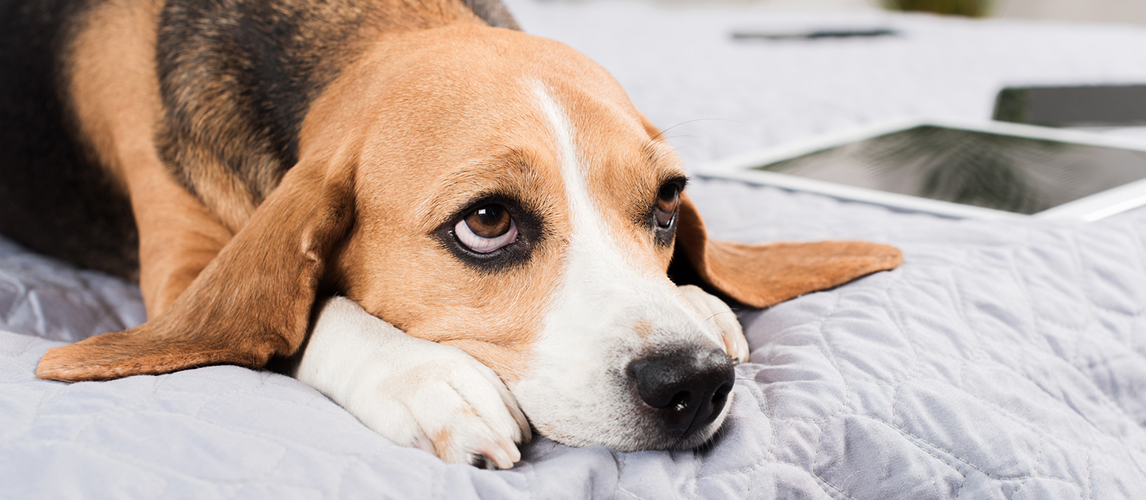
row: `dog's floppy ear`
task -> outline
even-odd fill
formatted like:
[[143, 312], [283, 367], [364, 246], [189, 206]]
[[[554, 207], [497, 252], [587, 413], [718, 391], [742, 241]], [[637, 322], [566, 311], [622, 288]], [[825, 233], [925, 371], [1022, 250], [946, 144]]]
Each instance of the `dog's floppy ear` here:
[[108, 333], [70, 345], [49, 350], [35, 370], [39, 378], [71, 381], [108, 379], [140, 374], [156, 374], [212, 364], [235, 364], [258, 369], [273, 355], [290, 355], [299, 348], [305, 336], [309, 315], [327, 258], [348, 231], [353, 219], [353, 165], [328, 166], [319, 162], [308, 164], [304, 161], [292, 168], [247, 223], [169, 308], [142, 325], [125, 331]]
[[804, 243], [782, 242], [767, 244], [748, 244], [710, 240], [698, 211], [689, 198], [682, 194], [677, 223], [676, 247], [669, 273], [677, 281], [696, 279], [743, 304], [755, 307], [767, 307], [803, 294], [840, 285], [857, 278], [877, 271], [893, 269], [902, 262], [902, 254], [897, 248], [886, 245], [853, 241], [831, 241]]

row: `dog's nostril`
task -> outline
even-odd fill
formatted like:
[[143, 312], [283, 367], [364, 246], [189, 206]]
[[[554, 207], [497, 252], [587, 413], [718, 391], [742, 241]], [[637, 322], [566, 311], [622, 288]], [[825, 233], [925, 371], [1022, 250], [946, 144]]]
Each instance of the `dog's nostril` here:
[[662, 422], [669, 433], [680, 438], [684, 438], [715, 420], [723, 409], [734, 382], [734, 370], [732, 361], [723, 351], [714, 350], [706, 352], [683, 351], [640, 358], [631, 362], [628, 367], [628, 374], [635, 379], [639, 396], [648, 405], [661, 411]]
[[733, 382], [729, 381], [721, 385], [713, 395], [711, 401], [714, 408], [714, 412], [711, 417], [704, 425], [716, 418], [726, 402], [727, 398], [733, 387]]

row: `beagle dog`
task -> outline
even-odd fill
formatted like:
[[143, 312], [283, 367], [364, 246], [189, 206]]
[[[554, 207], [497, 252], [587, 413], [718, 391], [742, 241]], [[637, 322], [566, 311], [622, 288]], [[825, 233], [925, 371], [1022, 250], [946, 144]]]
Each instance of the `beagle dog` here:
[[4, 0], [0, 88], [0, 141], [8, 158], [0, 169], [0, 231], [38, 251], [138, 280], [150, 319], [144, 324], [49, 350], [36, 368], [37, 377], [63, 381], [102, 380], [227, 363], [258, 369], [273, 359], [291, 358], [293, 375], [330, 397], [367, 426], [400, 445], [423, 448], [447, 461], [511, 468], [532, 431], [573, 446], [601, 444], [621, 451], [692, 448], [713, 438], [729, 410], [735, 362], [748, 360], [748, 346], [726, 300], [759, 308], [900, 264], [901, 254], [890, 246], [858, 242], [746, 244], [712, 241], [687, 195], [681, 162], [606, 71], [563, 44], [524, 34], [497, 0]]

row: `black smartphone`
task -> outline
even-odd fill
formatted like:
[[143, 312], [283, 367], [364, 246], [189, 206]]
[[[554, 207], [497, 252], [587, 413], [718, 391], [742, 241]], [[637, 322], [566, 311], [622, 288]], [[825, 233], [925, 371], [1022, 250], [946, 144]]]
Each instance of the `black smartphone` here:
[[999, 92], [995, 103], [994, 120], [1054, 127], [1108, 126], [1137, 126], [1146, 125], [1146, 85], [1096, 85], [1092, 86], [1026, 87], [1008, 87]]

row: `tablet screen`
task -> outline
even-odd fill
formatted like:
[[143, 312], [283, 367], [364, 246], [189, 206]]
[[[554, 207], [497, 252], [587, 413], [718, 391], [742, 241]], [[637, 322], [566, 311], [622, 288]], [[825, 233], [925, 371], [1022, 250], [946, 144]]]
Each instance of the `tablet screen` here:
[[1025, 214], [1032, 214], [1131, 182], [1146, 178], [1146, 151], [1139, 151], [924, 125], [784, 160], [754, 168], [835, 183]]

